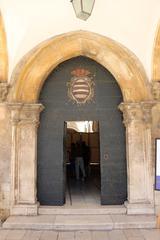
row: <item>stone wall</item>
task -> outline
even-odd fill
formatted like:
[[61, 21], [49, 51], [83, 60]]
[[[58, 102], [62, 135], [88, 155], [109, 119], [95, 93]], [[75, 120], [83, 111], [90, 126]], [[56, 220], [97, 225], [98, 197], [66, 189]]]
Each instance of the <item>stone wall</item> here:
[[9, 119], [9, 113], [7, 107], [5, 103], [0, 103], [0, 216], [3, 218], [7, 216], [8, 216], [9, 212], [10, 204], [10, 172], [11, 154], [11, 129]]

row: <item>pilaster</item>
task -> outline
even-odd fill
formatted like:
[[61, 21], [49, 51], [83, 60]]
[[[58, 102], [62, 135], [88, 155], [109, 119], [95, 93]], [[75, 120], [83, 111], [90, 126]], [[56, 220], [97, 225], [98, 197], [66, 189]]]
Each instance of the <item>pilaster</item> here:
[[16, 214], [33, 215], [37, 214], [37, 188], [36, 184], [37, 174], [37, 128], [39, 124], [39, 115], [43, 108], [42, 104], [9, 104], [8, 107], [10, 111], [10, 118], [12, 126], [12, 150], [11, 173], [11, 203], [12, 201], [11, 208], [11, 214]]
[[128, 214], [141, 214], [154, 213], [154, 191], [153, 187], [154, 183], [154, 175], [152, 159], [152, 149], [151, 132], [152, 116], [151, 112], [154, 104], [151, 102], [142, 102], [140, 103], [124, 103], [120, 104], [119, 108], [123, 113], [124, 119], [124, 123], [126, 127], [126, 147], [127, 155], [128, 189], [128, 202], [126, 203]]

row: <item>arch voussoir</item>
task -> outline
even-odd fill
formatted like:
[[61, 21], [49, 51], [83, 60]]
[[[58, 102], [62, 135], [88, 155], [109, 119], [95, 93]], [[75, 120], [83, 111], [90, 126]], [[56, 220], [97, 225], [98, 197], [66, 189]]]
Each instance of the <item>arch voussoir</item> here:
[[91, 58], [99, 63], [109, 70], [116, 79], [122, 91], [124, 102], [137, 102], [151, 99], [150, 89], [148, 85], [146, 75], [142, 65], [135, 55], [118, 43], [111, 39], [101, 36], [97, 34], [84, 31], [78, 31], [60, 35], [48, 40], [40, 44], [24, 57], [19, 63], [15, 69], [12, 76], [12, 87], [9, 96], [9, 101], [27, 103], [34, 103], [38, 102], [39, 94], [45, 80], [50, 72], [60, 63], [68, 59], [81, 55]]

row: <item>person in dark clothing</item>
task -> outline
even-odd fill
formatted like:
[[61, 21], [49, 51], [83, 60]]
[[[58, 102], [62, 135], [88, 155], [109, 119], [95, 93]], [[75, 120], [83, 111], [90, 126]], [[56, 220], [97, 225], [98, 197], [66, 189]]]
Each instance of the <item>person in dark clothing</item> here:
[[73, 178], [75, 175], [75, 165], [76, 151], [76, 144], [75, 143], [71, 143], [71, 147], [70, 158], [71, 170], [71, 174]]
[[86, 176], [85, 171], [84, 165], [83, 152], [82, 142], [80, 141], [79, 140], [76, 144], [76, 154], [75, 163], [75, 167], [76, 179], [79, 180], [80, 176], [80, 169], [82, 173], [82, 180], [84, 180]]
[[82, 143], [83, 155], [84, 163], [86, 174], [87, 175], [89, 175], [89, 171], [90, 159], [90, 149], [88, 145], [87, 146], [84, 140]]

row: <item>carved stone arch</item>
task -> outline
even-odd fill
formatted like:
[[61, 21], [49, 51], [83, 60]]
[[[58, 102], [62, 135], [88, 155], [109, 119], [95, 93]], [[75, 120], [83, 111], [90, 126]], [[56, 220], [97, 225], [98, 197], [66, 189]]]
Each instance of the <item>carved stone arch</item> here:
[[153, 53], [152, 66], [152, 90], [153, 96], [155, 100], [160, 100], [160, 20], [157, 27], [153, 49]]
[[13, 102], [34, 103], [38, 101], [40, 91], [49, 73], [60, 63], [68, 59], [81, 55], [88, 57], [98, 62], [110, 71], [117, 81], [121, 89], [123, 96], [125, 102], [135, 102], [149, 100], [151, 96], [146, 75], [142, 65], [135, 55], [123, 46], [111, 39], [97, 34], [85, 31], [77, 31], [74, 32], [63, 34], [45, 41], [40, 44], [25, 56], [22, 59], [18, 64], [13, 73], [11, 82], [12, 86], [10, 94], [9, 100]]
[[128, 204], [126, 204], [128, 213], [134, 214], [149, 213], [154, 213], [153, 183], [154, 183], [152, 155], [151, 148], [151, 119], [152, 99], [150, 87], [143, 67], [137, 57], [126, 48], [113, 40], [94, 33], [83, 31], [78, 31], [60, 35], [45, 41], [32, 50], [19, 62], [12, 75], [11, 84], [12, 86], [8, 97], [10, 113], [12, 125], [12, 134], [11, 181], [11, 214], [33, 215], [38, 213], [36, 177], [37, 159], [37, 128], [39, 121], [39, 114], [43, 107], [38, 102], [40, 92], [45, 81], [52, 70], [59, 64], [71, 58], [78, 56], [85, 56], [91, 58], [105, 67], [114, 76], [122, 91], [124, 103], [119, 106], [124, 115], [124, 121], [126, 128], [126, 145], [128, 172]]
[[153, 57], [152, 72], [152, 80], [155, 81], [160, 81], [160, 20], [157, 27], [157, 32], [156, 32], [154, 45], [153, 50]]
[[7, 45], [7, 41], [6, 36], [4, 23], [2, 15], [0, 10], [0, 102], [4, 102], [6, 99], [7, 94], [8, 90], [8, 86], [7, 82], [8, 78], [8, 56]]

